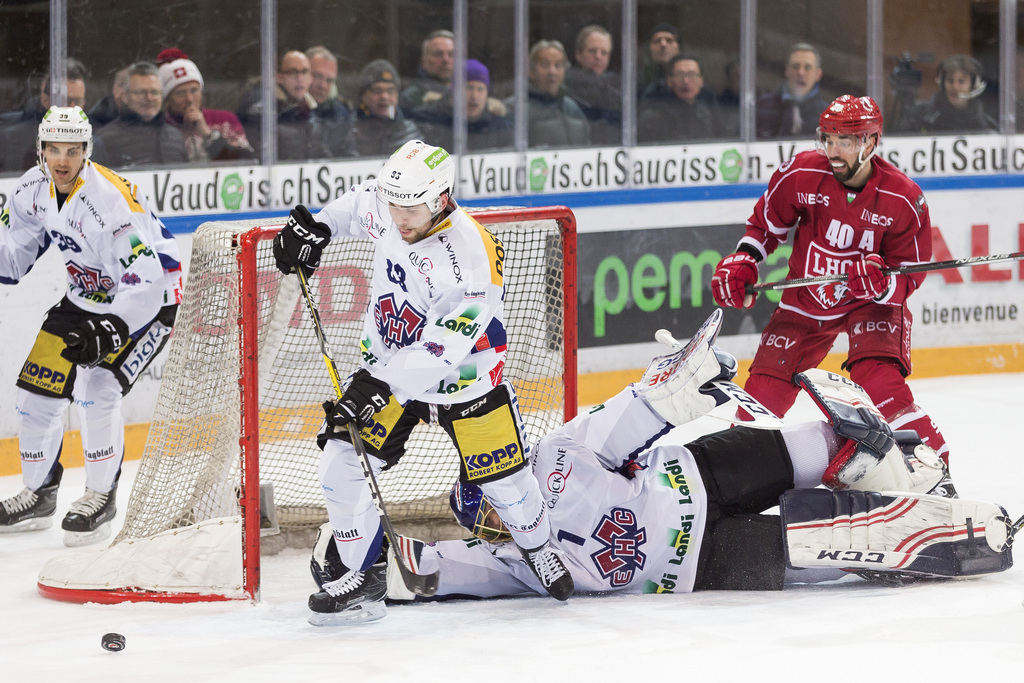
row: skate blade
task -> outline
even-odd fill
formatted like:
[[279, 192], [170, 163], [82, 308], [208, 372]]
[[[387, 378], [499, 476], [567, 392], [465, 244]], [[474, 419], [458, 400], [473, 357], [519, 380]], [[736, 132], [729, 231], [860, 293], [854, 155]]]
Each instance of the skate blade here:
[[27, 519], [12, 525], [4, 525], [0, 526], [0, 533], [18, 533], [45, 529], [50, 528], [53, 524], [53, 516], [37, 517]]
[[67, 547], [79, 547], [99, 542], [108, 538], [111, 534], [110, 523], [106, 523], [91, 532], [81, 532], [65, 531], [63, 540], [63, 544]]
[[321, 627], [342, 626], [376, 621], [385, 618], [387, 611], [387, 606], [382, 602], [372, 602], [359, 605], [351, 609], [335, 613], [312, 613], [308, 620], [311, 625]]

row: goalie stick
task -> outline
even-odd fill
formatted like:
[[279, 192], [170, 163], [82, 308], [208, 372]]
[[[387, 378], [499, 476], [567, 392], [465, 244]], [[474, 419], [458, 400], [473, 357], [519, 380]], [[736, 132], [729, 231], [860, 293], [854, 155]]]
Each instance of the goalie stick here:
[[[425, 574], [417, 574], [410, 569], [403, 554], [397, 551], [402, 542], [401, 537], [394, 530], [361, 437], [355, 424], [349, 422], [348, 431], [352, 444], [357, 454], [384, 532], [395, 552], [398, 567], [406, 587], [415, 594], [427, 597], [434, 595], [438, 589], [439, 573]], [[306, 277], [300, 267], [296, 271], [305, 303], [322, 351], [322, 355], [338, 399], [342, 398], [344, 392], [341, 386], [341, 379], [330, 346], [323, 329], [317, 306], [312, 297]]]
[[[988, 255], [934, 262], [884, 269], [883, 275], [902, 274], [909, 274], [939, 270], [960, 268], [981, 263], [1024, 259], [1024, 251], [1006, 254]], [[823, 284], [843, 282], [848, 280], [848, 274], [843, 273], [835, 275], [827, 275], [812, 277], [798, 278], [749, 286], [745, 289], [747, 294], [781, 290]]]

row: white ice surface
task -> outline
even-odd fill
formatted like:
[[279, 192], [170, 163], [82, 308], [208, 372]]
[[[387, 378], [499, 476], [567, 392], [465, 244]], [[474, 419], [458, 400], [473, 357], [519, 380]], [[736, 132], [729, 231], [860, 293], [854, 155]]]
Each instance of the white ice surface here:
[[[36, 574], [46, 559], [63, 552], [58, 516], [54, 529], [0, 537], [0, 681], [248, 681], [328, 680], [353, 682], [462, 680], [509, 681], [751, 682], [872, 679], [906, 681], [1020, 681], [1024, 667], [1024, 568], [985, 578], [891, 589], [869, 585], [851, 577], [837, 583], [792, 587], [773, 593], [710, 592], [684, 595], [577, 597], [564, 604], [541, 598], [392, 607], [381, 622], [341, 628], [317, 628], [306, 624], [306, 599], [313, 585], [308, 572], [308, 550], [291, 550], [263, 561], [262, 603], [77, 605], [44, 599], [36, 592]], [[951, 444], [954, 479], [963, 497], [1002, 503], [1014, 519], [1024, 514], [1024, 461], [1021, 444], [1024, 427], [1024, 374], [1007, 374], [912, 381], [916, 397], [935, 419]], [[82, 492], [83, 470], [67, 470], [59, 498], [59, 514]], [[122, 653], [102, 651], [99, 638], [110, 630], [124, 634], [128, 644]], [[20, 477], [0, 478], [0, 498], [21, 490]], [[814, 407], [801, 400], [789, 419], [817, 419]], [[121, 494], [126, 501], [136, 464], [127, 464]]]

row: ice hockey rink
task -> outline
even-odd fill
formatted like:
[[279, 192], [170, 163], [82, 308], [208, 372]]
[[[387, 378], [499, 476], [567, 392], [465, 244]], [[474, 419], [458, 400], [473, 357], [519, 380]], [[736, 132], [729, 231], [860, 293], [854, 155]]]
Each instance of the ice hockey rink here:
[[[578, 596], [563, 604], [542, 598], [472, 601], [393, 606], [382, 622], [322, 629], [307, 624], [306, 598], [314, 586], [308, 572], [308, 549], [290, 550], [263, 560], [261, 603], [79, 605], [45, 600], [36, 592], [36, 575], [43, 562], [57, 554], [75, 551], [63, 548], [58, 522], [50, 531], [0, 536], [2, 635], [0, 639], [0, 676], [4, 680], [101, 681], [177, 680], [260, 681], [305, 680], [376, 681], [431, 681], [440, 680], [531, 681], [793, 681], [871, 678], [908, 681], [1018, 680], [1024, 663], [1024, 554], [1008, 572], [984, 578], [887, 588], [871, 585], [853, 577], [818, 585], [794, 585], [773, 593], [710, 592], [672, 595]], [[953, 477], [962, 497], [1000, 503], [1014, 520], [1024, 514], [1024, 460], [1021, 446], [1024, 417], [1024, 373], [911, 380], [918, 401], [935, 419], [951, 445]], [[81, 468], [66, 471], [59, 498], [59, 514], [81, 493], [85, 474]], [[101, 635], [114, 631], [126, 636], [126, 650], [114, 654], [100, 648]], [[788, 420], [817, 419], [816, 408], [801, 398]], [[5, 498], [21, 489], [19, 477], [0, 478], [0, 493]], [[135, 471], [135, 462], [126, 465], [120, 489], [124, 503]], [[665, 437], [685, 440], [685, 432]]]

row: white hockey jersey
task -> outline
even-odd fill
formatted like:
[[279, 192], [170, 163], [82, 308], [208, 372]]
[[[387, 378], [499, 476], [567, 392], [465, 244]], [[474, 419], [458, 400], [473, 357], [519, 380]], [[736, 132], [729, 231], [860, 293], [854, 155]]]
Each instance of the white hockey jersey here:
[[413, 399], [431, 404], [449, 404], [475, 400], [501, 383], [506, 351], [506, 334], [504, 324], [503, 248], [500, 241], [458, 207], [423, 239], [411, 245], [403, 241], [385, 206], [377, 202], [377, 180], [368, 180], [324, 207], [315, 218], [329, 226], [334, 239], [342, 236], [368, 238], [375, 242], [370, 307], [365, 317], [361, 353], [364, 367], [389, 386], [401, 404]]
[[[691, 592], [705, 524], [706, 493], [693, 458], [684, 446], [651, 444], [670, 429], [629, 387], [604, 404], [578, 417], [542, 439], [534, 450], [533, 472], [539, 483], [552, 528], [552, 544], [562, 551], [578, 592], [620, 592], [635, 593]], [[430, 543], [424, 549], [419, 571], [427, 573], [440, 569], [439, 596], [467, 595], [484, 597], [545, 593], [513, 543], [494, 545], [476, 539]], [[632, 479], [622, 473], [624, 464], [634, 461], [642, 469], [624, 468], [636, 472]]]
[[67, 271], [67, 298], [79, 308], [99, 314], [110, 313], [123, 319], [133, 334], [155, 318], [162, 306], [181, 303], [181, 267], [176, 243], [135, 185], [103, 166], [87, 160], [73, 188], [59, 210], [54, 185], [38, 166], [24, 173], [0, 216], [0, 284], [15, 284], [29, 271], [52, 242], [60, 249]]

